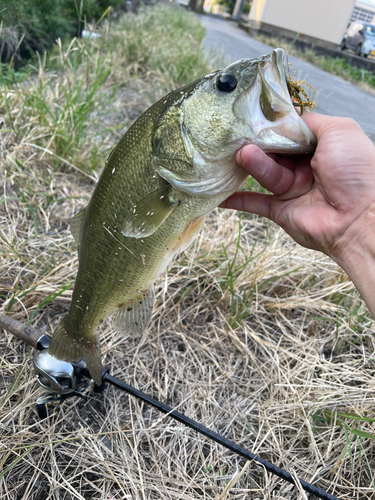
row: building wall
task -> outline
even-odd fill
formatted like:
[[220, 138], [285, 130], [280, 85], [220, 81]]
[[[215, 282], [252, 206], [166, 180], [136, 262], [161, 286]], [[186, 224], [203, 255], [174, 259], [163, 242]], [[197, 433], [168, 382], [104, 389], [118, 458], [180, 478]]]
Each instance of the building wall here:
[[373, 7], [370, 4], [357, 1], [353, 10], [350, 18], [350, 22], [357, 21], [362, 21], [371, 23], [375, 23], [375, 3]]
[[281, 28], [339, 45], [349, 20], [356, 0], [253, 0], [249, 16], [249, 19], [258, 23], [263, 23]]

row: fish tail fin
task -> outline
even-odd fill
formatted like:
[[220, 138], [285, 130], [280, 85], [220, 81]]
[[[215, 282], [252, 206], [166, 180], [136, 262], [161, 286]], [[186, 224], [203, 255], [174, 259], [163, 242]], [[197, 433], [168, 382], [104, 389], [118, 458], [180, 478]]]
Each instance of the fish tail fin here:
[[67, 320], [67, 316], [64, 316], [58, 325], [53, 335], [49, 349], [49, 353], [58, 359], [70, 362], [75, 361], [84, 360], [92, 378], [97, 385], [101, 385], [102, 381], [100, 344], [96, 335], [93, 340], [88, 340], [84, 338], [77, 339], [77, 335], [71, 332]]

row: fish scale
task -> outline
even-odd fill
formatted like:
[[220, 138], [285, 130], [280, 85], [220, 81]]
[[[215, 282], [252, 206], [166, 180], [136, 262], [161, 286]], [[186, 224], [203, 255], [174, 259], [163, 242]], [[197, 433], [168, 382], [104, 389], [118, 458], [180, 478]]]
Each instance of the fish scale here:
[[[314, 138], [291, 104], [282, 68], [282, 50], [277, 49], [271, 53], [253, 60], [241, 60], [167, 95], [147, 110], [129, 129], [110, 155], [87, 207], [74, 217], [71, 224], [72, 232], [78, 243], [79, 266], [69, 311], [62, 319], [54, 332], [49, 353], [59, 359], [71, 361], [82, 359], [86, 361], [91, 375], [98, 385], [101, 381], [100, 346], [98, 328], [106, 317], [115, 312], [115, 329], [128, 334], [143, 332], [151, 319], [153, 302], [153, 284], [174, 256], [189, 245], [201, 227], [205, 215], [240, 187], [247, 175], [235, 162], [235, 151], [245, 144], [254, 143], [266, 151], [293, 152], [311, 152], [314, 147]], [[270, 92], [264, 73], [274, 79]], [[271, 116], [274, 109], [283, 111], [276, 116]], [[253, 116], [247, 105], [254, 106]], [[265, 95], [271, 102], [265, 103]], [[267, 113], [262, 111], [266, 103]]]

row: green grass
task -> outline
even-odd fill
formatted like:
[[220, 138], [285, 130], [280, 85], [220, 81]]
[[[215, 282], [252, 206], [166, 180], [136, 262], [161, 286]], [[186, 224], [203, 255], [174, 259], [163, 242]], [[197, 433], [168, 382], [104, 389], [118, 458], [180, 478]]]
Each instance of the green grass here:
[[[150, 104], [169, 91], [196, 79], [210, 71], [211, 67], [202, 54], [201, 46], [204, 34], [204, 30], [195, 16], [182, 10], [163, 5], [159, 5], [152, 9], [140, 9], [139, 14], [127, 14], [116, 24], [103, 24], [100, 31], [101, 38], [93, 40], [87, 39], [83, 40], [77, 39], [62, 42], [58, 40], [53, 51], [39, 58], [22, 73], [16, 73], [9, 64], [3, 72], [2, 83], [11, 90], [0, 94], [0, 109], [7, 117], [3, 129], [11, 131], [15, 140], [30, 143], [41, 151], [43, 157], [48, 157], [54, 167], [60, 169], [72, 165], [86, 172], [95, 171], [102, 167], [110, 149], [129, 123], [118, 115], [117, 120], [105, 119], [117, 111], [113, 105], [119, 88], [127, 86], [141, 78], [148, 83], [146, 93]], [[17, 157], [15, 161], [23, 162], [23, 158]], [[47, 174], [46, 183], [52, 178]]]
[[12, 62], [10, 63], [0, 63], [1, 67], [0, 74], [0, 85], [10, 85], [19, 83], [25, 80], [31, 72], [30, 68], [24, 67], [21, 68], [16, 71], [13, 66]]
[[131, 77], [148, 76], [152, 78], [156, 87], [161, 86], [164, 93], [194, 80], [207, 73], [210, 67], [202, 53], [202, 44], [205, 32], [197, 18], [185, 11], [160, 4], [154, 9], [141, 9], [139, 14], [124, 16], [116, 30], [103, 31], [103, 51], [113, 64], [113, 72], [120, 81]]
[[[229, 315], [229, 323], [234, 329], [240, 324], [243, 319], [249, 315], [249, 307], [246, 305], [251, 303], [255, 290], [255, 283], [250, 288], [246, 282], [246, 286], [240, 286], [241, 274], [251, 267], [252, 261], [257, 259], [262, 254], [255, 251], [256, 239], [254, 245], [250, 253], [241, 246], [241, 231], [242, 227], [240, 218], [238, 225], [238, 231], [237, 240], [226, 245], [222, 243], [222, 249], [225, 260], [225, 266], [222, 277], [219, 281], [224, 291], [228, 291], [230, 296]], [[229, 247], [235, 245], [234, 253], [229, 251]]]
[[[375, 429], [374, 431], [375, 418], [360, 415], [343, 413], [326, 409], [315, 412], [312, 416], [315, 428], [319, 428], [319, 424], [331, 424], [341, 428], [345, 436], [345, 444], [341, 453], [337, 466], [338, 467], [342, 460], [347, 456], [349, 457], [353, 468], [359, 467], [363, 466], [367, 468], [367, 473], [370, 477], [373, 488], [375, 488], [374, 472], [370, 463], [372, 456], [368, 457], [369, 451], [368, 440], [375, 440]], [[371, 428], [372, 423], [372, 432], [364, 431], [363, 426], [368, 426]], [[356, 455], [356, 459], [354, 458], [352, 450], [357, 447], [359, 450]]]
[[83, 26], [88, 23], [99, 22], [101, 18], [111, 10], [118, 11], [123, 5], [123, 0], [56, 0], [52, 1], [46, 0], [7, 0], [0, 3], [0, 50], [1, 60], [8, 62], [15, 58], [17, 68], [28, 63], [28, 58], [33, 57], [38, 53], [51, 49], [56, 39], [72, 36], [80, 32]]

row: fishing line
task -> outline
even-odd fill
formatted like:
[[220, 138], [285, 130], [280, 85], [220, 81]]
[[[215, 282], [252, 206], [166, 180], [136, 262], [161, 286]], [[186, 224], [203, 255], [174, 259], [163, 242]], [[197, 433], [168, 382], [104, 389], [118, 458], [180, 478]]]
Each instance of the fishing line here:
[[[156, 408], [161, 412], [219, 444], [236, 454], [246, 459], [261, 465], [269, 472], [296, 486], [296, 480], [291, 474], [243, 448], [235, 443], [175, 410], [167, 405], [147, 395], [141, 391], [125, 383], [109, 374], [103, 367], [102, 376], [103, 383], [100, 390], [103, 390], [105, 384], [110, 384], [119, 389], [126, 392], [131, 395]], [[49, 337], [38, 330], [34, 328], [12, 319], [4, 315], [0, 315], [0, 327], [7, 331], [42, 353], [47, 351], [50, 341]], [[303, 480], [299, 479], [298, 480], [304, 490], [323, 500], [339, 500], [338, 498], [322, 490]], [[78, 363], [73, 365], [76, 373], [78, 377], [89, 379], [90, 375], [88, 370], [85, 365]], [[81, 394], [76, 391], [71, 391], [71, 394], [62, 394], [58, 399], [55, 395], [48, 401], [58, 400], [62, 401], [68, 397]], [[82, 387], [87, 387], [87, 381]], [[46, 386], [40, 381], [41, 385]], [[98, 392], [97, 386], [95, 391]]]

